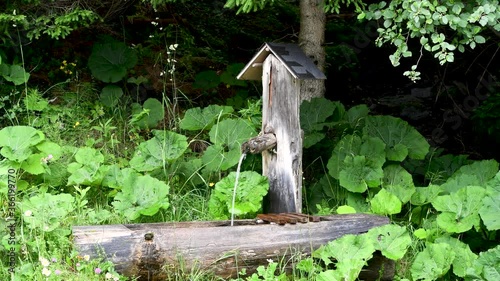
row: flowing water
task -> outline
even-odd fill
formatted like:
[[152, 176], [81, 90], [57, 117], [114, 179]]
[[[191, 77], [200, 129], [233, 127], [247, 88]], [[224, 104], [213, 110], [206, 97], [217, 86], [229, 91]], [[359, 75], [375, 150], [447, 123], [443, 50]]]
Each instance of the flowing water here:
[[246, 156], [246, 153], [242, 153], [237, 168], [235, 179], [235, 183], [233, 191], [231, 214], [231, 226], [235, 225], [234, 224], [234, 207], [235, 203], [236, 191], [240, 174], [241, 165]]

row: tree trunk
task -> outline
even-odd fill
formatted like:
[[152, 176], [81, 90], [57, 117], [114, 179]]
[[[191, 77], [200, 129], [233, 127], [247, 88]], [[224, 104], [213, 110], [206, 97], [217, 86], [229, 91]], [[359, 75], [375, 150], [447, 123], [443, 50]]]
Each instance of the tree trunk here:
[[[325, 63], [324, 37], [326, 18], [324, 7], [323, 0], [300, 0], [300, 23], [299, 44], [304, 52], [316, 65], [321, 71], [324, 71]], [[301, 100], [309, 100], [314, 97], [324, 97], [325, 85], [324, 80], [307, 80], [302, 84], [301, 93]]]

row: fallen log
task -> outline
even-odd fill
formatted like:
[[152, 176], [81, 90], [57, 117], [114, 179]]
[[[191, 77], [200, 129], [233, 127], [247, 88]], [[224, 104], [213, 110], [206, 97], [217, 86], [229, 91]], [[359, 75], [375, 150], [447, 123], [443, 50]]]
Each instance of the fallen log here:
[[[363, 214], [335, 215], [310, 218], [307, 222], [296, 217], [305, 215], [294, 214], [286, 216], [288, 223], [282, 224], [263, 224], [261, 220], [237, 220], [232, 228], [229, 221], [193, 222], [178, 222], [143, 224], [108, 225], [92, 226], [73, 226], [74, 245], [81, 255], [89, 255], [94, 258], [102, 256], [113, 262], [117, 271], [127, 276], [139, 277], [138, 280], [165, 280], [169, 270], [181, 266], [188, 271], [192, 269], [210, 270], [224, 278], [234, 277], [244, 268], [250, 275], [260, 265], [266, 265], [268, 259], [278, 260], [299, 253], [307, 255], [320, 246], [347, 234], [361, 234], [377, 226], [388, 224], [389, 220], [385, 217]], [[388, 260], [379, 255], [373, 258], [374, 268], [367, 267], [363, 270], [364, 280], [391, 280], [395, 269]]]

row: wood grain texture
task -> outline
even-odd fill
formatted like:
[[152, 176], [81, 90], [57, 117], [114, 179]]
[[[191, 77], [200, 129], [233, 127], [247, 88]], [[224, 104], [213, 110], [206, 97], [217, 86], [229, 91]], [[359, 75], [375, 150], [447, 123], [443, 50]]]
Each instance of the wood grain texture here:
[[263, 133], [273, 133], [276, 138], [276, 151], [263, 151], [263, 175], [268, 177], [270, 186], [268, 196], [269, 203], [265, 213], [291, 213], [301, 212], [302, 208], [302, 136], [299, 117], [300, 103], [300, 80], [295, 79], [275, 56], [269, 55], [264, 62], [263, 69], [263, 98], [262, 129]]
[[[180, 222], [144, 224], [89, 226], [77, 226], [73, 228], [74, 245], [81, 255], [89, 254], [92, 258], [102, 256], [112, 261], [116, 266], [117, 271], [128, 276], [140, 276], [140, 280], [163, 280], [168, 272], [182, 266], [187, 271], [198, 268], [212, 271], [224, 278], [236, 276], [237, 272], [244, 268], [249, 272], [254, 272], [257, 266], [267, 264], [267, 259], [280, 260], [284, 257], [288, 258], [295, 254], [306, 255], [323, 244], [347, 234], [356, 234], [363, 233], [374, 227], [390, 223], [386, 217], [360, 214], [324, 216], [320, 222], [315, 222], [281, 225], [258, 224], [253, 220], [237, 220], [234, 227], [229, 227], [230, 221], [202, 222]], [[376, 266], [373, 274], [377, 275], [380, 266]]]

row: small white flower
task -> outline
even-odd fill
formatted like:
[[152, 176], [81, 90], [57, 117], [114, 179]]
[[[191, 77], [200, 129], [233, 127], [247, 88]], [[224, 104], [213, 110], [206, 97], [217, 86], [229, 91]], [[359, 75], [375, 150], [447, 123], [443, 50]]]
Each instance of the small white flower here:
[[158, 24], [157, 22], [152, 21], [151, 24], [155, 26], [159, 25]]
[[169, 46], [169, 49], [173, 51], [175, 51], [178, 46], [178, 44], [173, 44]]
[[108, 273], [105, 274], [105, 279], [109, 279], [113, 278], [113, 275], [112, 274], [108, 272]]
[[28, 217], [32, 216], [32, 214], [33, 214], [31, 210], [26, 210], [24, 213], [24, 215]]
[[[45, 259], [47, 258], [39, 257], [39, 260], [44, 267], [46, 267], [50, 265], [50, 264], [49, 260]], [[50, 271], [49, 274], [50, 276]]]
[[90, 260], [90, 256], [88, 255], [84, 255], [83, 258], [85, 261], [89, 261]]
[[163, 27], [160, 27], [159, 30], [162, 31], [163, 29]]
[[48, 268], [44, 267], [42, 271], [42, 274], [48, 277], [49, 276], [51, 275], [51, 272]]
[[17, 27], [17, 25], [15, 24], [11, 25], [14, 27]]
[[153, 35], [149, 35], [149, 38], [153, 38], [155, 36]]
[[272, 263], [275, 262], [271, 259], [267, 259], [268, 263]]
[[159, 20], [159, 17], [156, 17], [155, 20]]

